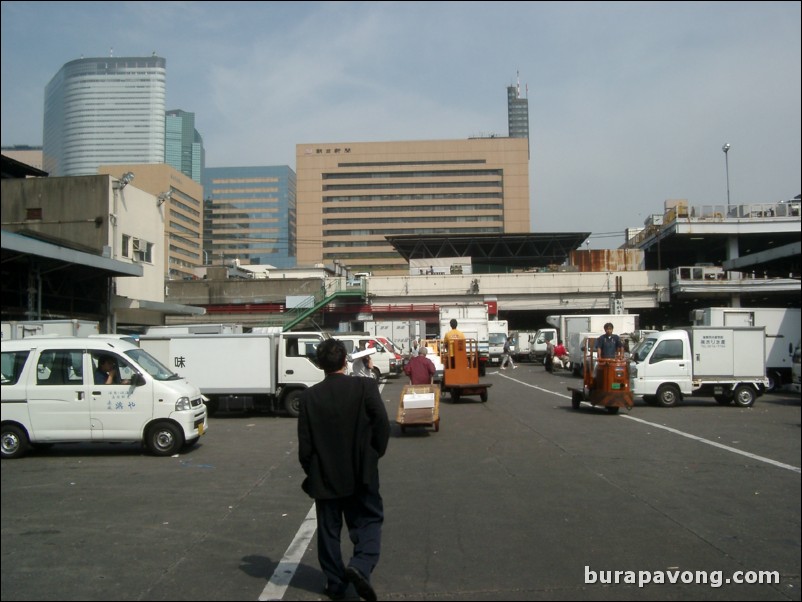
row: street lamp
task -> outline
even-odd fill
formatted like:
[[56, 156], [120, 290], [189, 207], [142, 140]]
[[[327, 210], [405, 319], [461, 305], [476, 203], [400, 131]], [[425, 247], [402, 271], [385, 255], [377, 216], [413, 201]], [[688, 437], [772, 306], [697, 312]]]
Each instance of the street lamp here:
[[729, 214], [730, 202], [729, 176], [728, 165], [728, 152], [730, 148], [730, 143], [725, 143], [722, 147], [722, 151], [724, 152], [725, 156], [726, 177], [727, 187], [727, 200], [728, 212]]

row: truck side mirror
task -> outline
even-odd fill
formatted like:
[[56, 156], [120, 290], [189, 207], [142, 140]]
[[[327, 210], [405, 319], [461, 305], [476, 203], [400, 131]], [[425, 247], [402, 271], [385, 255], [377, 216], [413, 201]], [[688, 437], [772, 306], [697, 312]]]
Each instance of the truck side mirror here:
[[131, 380], [132, 385], [136, 387], [145, 385], [146, 381], [143, 375], [137, 372], [133, 376]]

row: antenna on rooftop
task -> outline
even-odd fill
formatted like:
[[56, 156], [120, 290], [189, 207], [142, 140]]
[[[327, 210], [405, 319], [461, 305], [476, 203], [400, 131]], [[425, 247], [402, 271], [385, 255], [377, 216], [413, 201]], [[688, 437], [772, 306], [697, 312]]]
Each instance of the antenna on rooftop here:
[[521, 98], [520, 87], [520, 80], [519, 71], [516, 71], [517, 83], [517, 98], [519, 99]]

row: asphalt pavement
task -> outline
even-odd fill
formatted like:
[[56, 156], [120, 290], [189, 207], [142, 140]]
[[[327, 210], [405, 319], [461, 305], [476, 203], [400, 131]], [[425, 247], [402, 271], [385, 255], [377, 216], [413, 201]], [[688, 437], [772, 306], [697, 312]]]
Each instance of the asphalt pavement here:
[[[380, 468], [385, 511], [382, 558], [371, 580], [382, 600], [800, 600], [801, 514], [800, 460], [802, 456], [799, 394], [783, 393], [762, 396], [752, 408], [723, 407], [711, 399], [697, 399], [667, 410], [637, 402], [632, 411], [614, 415], [587, 406], [573, 411], [568, 388], [581, 382], [566, 373], [546, 374], [542, 367], [524, 363], [516, 370], [488, 370], [488, 402], [466, 396], [456, 405], [445, 395], [440, 404], [440, 429], [409, 426], [403, 434], [395, 421], [403, 379], [388, 379], [382, 390], [394, 432]], [[302, 471], [297, 460], [296, 420], [285, 416], [232, 414], [211, 417], [208, 432], [195, 447], [169, 459], [149, 456], [137, 445], [56, 445], [15, 461], [2, 461], [2, 600], [325, 600], [308, 514], [313, 502], [301, 491]]]

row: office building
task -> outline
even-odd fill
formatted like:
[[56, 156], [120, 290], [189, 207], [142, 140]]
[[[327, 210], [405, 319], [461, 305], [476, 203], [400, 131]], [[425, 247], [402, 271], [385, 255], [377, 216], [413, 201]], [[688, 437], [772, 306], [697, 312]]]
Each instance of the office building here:
[[94, 175], [99, 165], [163, 163], [165, 152], [165, 99], [166, 59], [154, 55], [149, 57], [116, 57], [79, 59], [66, 63], [45, 87], [43, 147], [43, 167], [51, 176]]
[[289, 166], [253, 166], [249, 167], [221, 167], [205, 168], [203, 176], [205, 216], [204, 223], [204, 264], [209, 265], [226, 265], [237, 261], [241, 264], [270, 265], [281, 268], [294, 267], [296, 250], [296, 174]]
[[179, 110], [169, 110], [165, 116], [165, 162], [198, 183], [202, 183], [202, 172], [205, 162], [205, 154], [202, 137], [195, 128], [195, 113]]
[[388, 241], [386, 237], [407, 234], [490, 234], [530, 232], [528, 140], [515, 138], [475, 138], [463, 140], [299, 144], [295, 150], [298, 175], [298, 266], [338, 262], [355, 271], [388, 274], [408, 274], [407, 262]]

